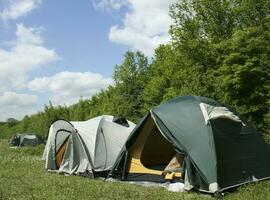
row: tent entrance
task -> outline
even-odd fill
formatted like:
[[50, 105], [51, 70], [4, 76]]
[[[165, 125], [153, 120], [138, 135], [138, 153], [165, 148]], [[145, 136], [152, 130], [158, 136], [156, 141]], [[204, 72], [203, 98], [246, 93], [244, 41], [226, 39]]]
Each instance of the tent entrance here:
[[[163, 181], [167, 178], [164, 176], [164, 171], [167, 166], [174, 157], [176, 153], [171, 143], [168, 142], [160, 132], [151, 116], [149, 116], [144, 126], [133, 144], [129, 150], [129, 157], [127, 171], [126, 171], [129, 177], [134, 177], [138, 178], [142, 180], [146, 177], [145, 182], [149, 177], [149, 180], [153, 181], [152, 176], [159, 176], [158, 182]], [[181, 173], [175, 173], [170, 179], [172, 179], [181, 177]]]
[[61, 130], [57, 132], [55, 139], [55, 159], [56, 169], [60, 169], [58, 168], [60, 167], [68, 145], [71, 132], [69, 131], [63, 130]]

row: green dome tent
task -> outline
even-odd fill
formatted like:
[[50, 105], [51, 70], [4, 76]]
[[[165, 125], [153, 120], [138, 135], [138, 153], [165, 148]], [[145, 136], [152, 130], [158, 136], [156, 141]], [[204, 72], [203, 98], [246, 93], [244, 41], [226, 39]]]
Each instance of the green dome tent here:
[[[122, 180], [131, 181], [156, 181], [160, 182], [180, 179], [184, 182], [186, 191], [195, 188], [201, 191], [213, 193], [217, 192], [246, 183], [265, 179], [270, 177], [270, 149], [268, 145], [251, 124], [241, 117], [238, 113], [214, 100], [205, 97], [191, 96], [185, 96], [176, 98], [150, 110], [132, 132], [120, 153], [110, 173], [110, 177]], [[178, 169], [166, 173], [169, 165], [177, 163]]]
[[118, 154], [129, 135], [135, 126], [135, 124], [123, 118], [115, 118], [112, 116], [105, 115], [97, 117], [84, 121], [74, 121], [58, 120], [53, 123], [50, 127], [48, 138], [43, 155], [43, 160], [45, 160], [45, 170], [55, 170], [60, 173], [83, 175], [93, 177], [102, 175], [103, 176], [110, 170]]

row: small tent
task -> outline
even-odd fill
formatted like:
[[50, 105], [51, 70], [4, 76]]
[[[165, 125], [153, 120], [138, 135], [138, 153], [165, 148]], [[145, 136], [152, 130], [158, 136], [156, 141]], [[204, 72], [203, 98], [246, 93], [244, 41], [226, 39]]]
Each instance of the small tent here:
[[201, 191], [213, 193], [217, 192], [246, 183], [265, 179], [270, 177], [270, 149], [262, 137], [255, 129], [252, 125], [231, 109], [214, 100], [205, 97], [191, 96], [185, 96], [176, 98], [150, 110], [133, 131], [127, 140], [116, 161], [110, 173], [110, 177], [122, 180], [131, 181], [152, 181], [156, 182], [175, 181], [184, 181], [186, 191], [195, 188]]
[[44, 143], [44, 141], [41, 137], [41, 136], [33, 134], [28, 134], [24, 133], [26, 134], [17, 134], [12, 137], [9, 142], [11, 146], [16, 146], [20, 147], [25, 146], [36, 146], [36, 145]]
[[43, 155], [43, 159], [46, 160], [45, 167], [48, 170], [56, 170], [61, 173], [72, 174], [78, 174], [92, 176], [99, 175], [110, 170], [118, 154], [130, 133], [135, 126], [135, 124], [123, 118], [115, 118], [112, 116], [104, 115], [85, 121], [74, 121], [58, 120], [53, 123], [50, 128], [47, 143]]

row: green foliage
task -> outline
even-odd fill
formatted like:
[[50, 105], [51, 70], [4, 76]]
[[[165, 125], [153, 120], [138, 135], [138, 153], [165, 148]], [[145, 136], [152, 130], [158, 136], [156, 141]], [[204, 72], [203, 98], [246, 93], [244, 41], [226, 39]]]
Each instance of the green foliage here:
[[114, 112], [115, 110], [116, 115], [123, 116], [136, 121], [141, 117], [142, 117], [143, 113], [141, 113], [143, 104], [143, 100], [142, 91], [143, 93], [145, 83], [148, 81], [147, 77], [148, 63], [147, 58], [140, 52], [132, 53], [134, 52], [126, 52], [124, 62], [120, 65], [116, 65], [114, 73], [115, 86], [115, 90], [116, 94], [113, 99], [116, 103]]
[[7, 125], [9, 128], [17, 125], [18, 124], [18, 120], [17, 120], [13, 118], [8, 118], [6, 121]]
[[143, 96], [144, 104], [143, 111], [145, 112], [149, 110], [150, 108], [159, 104], [164, 100], [167, 95], [168, 91], [172, 84], [172, 78], [174, 73], [175, 63], [175, 55], [170, 45], [161, 45], [155, 52], [155, 57], [149, 67], [148, 72], [148, 82], [145, 82], [145, 86], [143, 92]]
[[222, 61], [219, 69], [220, 97], [225, 102], [233, 106], [241, 113], [257, 125], [261, 130], [266, 131], [270, 129], [269, 122], [269, 115], [270, 103], [269, 105], [270, 93], [269, 89], [270, 83], [270, 62], [269, 58], [270, 52], [270, 24], [268, 23], [260, 26], [246, 28], [242, 30], [236, 31], [234, 35], [230, 40], [220, 43], [218, 47], [220, 51], [220, 58]]
[[262, 0], [258, 1], [248, 0], [178, 0], [170, 8], [170, 15], [173, 20], [170, 31], [172, 41], [166, 45], [162, 45], [157, 48], [151, 62], [140, 52], [126, 52], [122, 63], [116, 66], [113, 74], [114, 84], [103, 90], [89, 99], [80, 99], [78, 103], [71, 106], [54, 106], [50, 103], [44, 107], [44, 111], [26, 117], [20, 121], [13, 119], [0, 123], [0, 138], [7, 138], [18, 132], [36, 132], [45, 138], [48, 133], [48, 128], [53, 121], [59, 118], [64, 118], [70, 120], [85, 120], [100, 115], [106, 114], [123, 117], [136, 122], [151, 108], [167, 100], [179, 95], [187, 95], [191, 94], [210, 97], [230, 105], [252, 122], [264, 134], [266, 138], [270, 138], [270, 51], [270, 4], [269, 0]]
[[[175, 20], [170, 31], [172, 36], [172, 45], [179, 63], [179, 76], [176, 76], [177, 72], [174, 73], [178, 80], [181, 80], [180, 91], [187, 91], [199, 95], [208, 96], [232, 106], [255, 124], [257, 128], [265, 133], [270, 130], [269, 121], [269, 91], [270, 87], [269, 44], [269, 24], [270, 2], [266, 0], [260, 1], [246, 0], [248, 1], [236, 0], [223, 1], [217, 0], [185, 0], [177, 1], [171, 8], [171, 16]], [[184, 83], [185, 75], [189, 85]], [[187, 92], [179, 92], [182, 94]]]

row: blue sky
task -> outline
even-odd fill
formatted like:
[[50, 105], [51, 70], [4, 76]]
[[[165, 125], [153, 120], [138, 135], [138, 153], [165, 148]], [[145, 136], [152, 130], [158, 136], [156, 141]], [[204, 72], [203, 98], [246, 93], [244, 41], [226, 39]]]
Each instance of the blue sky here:
[[51, 101], [55, 105], [69, 105], [78, 101], [80, 97], [88, 98], [95, 94], [102, 89], [113, 83], [112, 77], [114, 66], [122, 62], [124, 53], [128, 50], [139, 50], [149, 57], [153, 56], [154, 49], [160, 44], [167, 43], [169, 39], [168, 31], [171, 20], [168, 15], [168, 6], [174, 1], [152, 0], [147, 1], [141, 0], [83, 0], [78, 1], [68, 0], [0, 0], [0, 117], [0, 121], [12, 117], [20, 119], [25, 115], [34, 113], [43, 109], [43, 105]]

